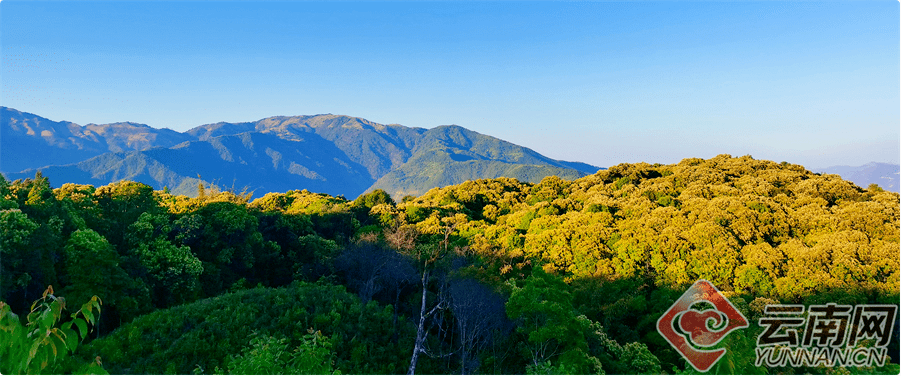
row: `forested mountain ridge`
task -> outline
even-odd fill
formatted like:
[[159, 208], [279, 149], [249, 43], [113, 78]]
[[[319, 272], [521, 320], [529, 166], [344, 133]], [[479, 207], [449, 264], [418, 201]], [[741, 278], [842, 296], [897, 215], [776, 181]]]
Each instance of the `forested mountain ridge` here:
[[378, 179], [371, 189], [383, 189], [397, 198], [407, 195], [418, 196], [432, 188], [446, 186], [448, 182], [461, 182], [489, 178], [508, 177], [530, 182], [537, 182], [546, 176], [558, 176], [568, 179], [573, 179], [596, 172], [599, 168], [585, 164], [559, 161], [548, 158], [529, 149], [457, 126], [440, 126], [424, 132], [411, 152], [412, 156], [404, 163]]
[[[253, 192], [287, 191], [300, 187], [316, 191], [326, 191], [336, 195], [357, 196], [374, 182], [369, 178], [364, 167], [351, 160], [331, 143], [314, 134], [308, 135], [303, 139], [289, 141], [264, 133], [241, 133], [210, 138], [203, 141], [189, 141], [170, 148], [157, 148], [146, 150], [103, 154], [75, 164], [66, 166], [50, 166], [38, 169], [46, 176], [63, 181], [100, 186], [122, 180], [139, 181], [159, 189], [166, 187], [175, 194], [197, 195], [198, 184], [213, 188]], [[25, 178], [33, 176], [39, 170], [28, 170], [17, 174], [7, 174], [11, 178]]]
[[[834, 175], [813, 173], [798, 165], [724, 155], [709, 159], [690, 158], [673, 165], [623, 164], [572, 181], [549, 176], [534, 184], [507, 178], [481, 179], [432, 190], [399, 203], [380, 190], [352, 200], [306, 191], [271, 193], [253, 200], [227, 192], [205, 192], [199, 197], [176, 196], [128, 181], [101, 187], [67, 184], [53, 190], [45, 177], [11, 182], [0, 180], [0, 240], [4, 246], [0, 298], [21, 313], [51, 283], [74, 307], [96, 294], [104, 301], [99, 337], [78, 351], [85, 363], [100, 356], [106, 369], [114, 373], [265, 373], [280, 369], [300, 373], [405, 373], [415, 344], [423, 343], [417, 373], [684, 373], [692, 369], [655, 330], [656, 321], [696, 279], [710, 280], [750, 322], [751, 327], [730, 334], [725, 344], [730, 358], [717, 363], [717, 373], [898, 373], [898, 336], [888, 345], [892, 361], [884, 367], [814, 368], [755, 368], [754, 341], [763, 329], [756, 325], [766, 304], [898, 304], [901, 196], [875, 186], [863, 189]], [[289, 355], [297, 353], [312, 354], [304, 361]], [[61, 364], [55, 373], [72, 372]]]
[[421, 134], [427, 130], [420, 128], [410, 128], [398, 125], [385, 125], [374, 123], [364, 119], [349, 116], [325, 114], [321, 115], [288, 117], [284, 116], [269, 117], [256, 122], [244, 123], [218, 123], [199, 126], [186, 132], [200, 140], [204, 140], [217, 136], [251, 132], [270, 133], [287, 140], [302, 140], [305, 134], [313, 133], [333, 143], [355, 162], [365, 166], [370, 177], [374, 180], [396, 167], [409, 158], [411, 149]]
[[142, 124], [127, 122], [108, 124], [90, 124], [83, 126], [70, 122], [56, 122], [37, 115], [0, 106], [0, 172], [14, 172], [51, 165], [70, 164], [105, 153], [147, 149], [155, 147], [169, 147], [194, 138], [190, 136], [168, 129], [158, 129]]
[[[382, 188], [398, 198], [406, 194], [419, 194], [429, 189], [481, 178], [509, 177], [534, 182], [552, 174], [574, 179], [595, 172], [600, 168], [582, 163], [558, 161], [543, 156], [529, 149], [457, 126], [444, 126], [428, 129], [379, 124], [360, 118], [340, 115], [284, 116], [269, 117], [255, 122], [206, 124], [182, 133], [131, 123], [79, 126], [73, 123], [57, 123], [35, 115], [4, 108], [0, 142], [3, 151], [0, 168], [11, 179], [31, 177], [39, 169], [52, 180], [86, 184], [106, 184], [122, 179], [141, 181], [158, 189], [166, 187], [176, 194], [195, 195], [198, 182], [208, 186], [245, 188], [259, 195], [293, 189], [306, 189], [355, 197], [364, 192]], [[247, 147], [246, 143], [223, 143], [216, 140], [225, 137], [249, 137], [241, 134], [252, 134], [256, 141], [256, 149]], [[284, 168], [279, 168], [282, 156], [299, 156], [285, 162]], [[240, 160], [230, 160], [232, 154], [241, 156]], [[354, 179], [345, 175], [349, 171], [356, 175]], [[435, 166], [447, 166], [442, 170], [436, 170]]]

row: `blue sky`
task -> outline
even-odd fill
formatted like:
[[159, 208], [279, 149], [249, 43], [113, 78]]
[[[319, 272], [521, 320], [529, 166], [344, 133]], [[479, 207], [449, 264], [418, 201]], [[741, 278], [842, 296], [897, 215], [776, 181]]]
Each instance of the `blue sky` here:
[[380, 122], [427, 128], [452, 123], [532, 148], [550, 157], [607, 166], [623, 162], [675, 163], [686, 157], [710, 157], [723, 153], [804, 164], [809, 167], [863, 164], [872, 161], [899, 163], [899, 102], [899, 3], [895, 1], [815, 2], [422, 2], [147, 2], [29, 2], [5, 0], [0, 5], [2, 44], [0, 104], [53, 119], [85, 124], [131, 121], [183, 131], [198, 125], [221, 121], [251, 121], [274, 115], [345, 114]]

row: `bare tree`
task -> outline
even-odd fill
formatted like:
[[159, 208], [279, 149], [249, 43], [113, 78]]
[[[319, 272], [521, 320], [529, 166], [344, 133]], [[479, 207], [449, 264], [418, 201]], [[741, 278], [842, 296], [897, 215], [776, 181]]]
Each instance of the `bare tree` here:
[[453, 313], [459, 338], [459, 347], [461, 374], [471, 373], [477, 370], [479, 362], [476, 356], [487, 344], [493, 334], [501, 331], [507, 320], [503, 297], [493, 291], [488, 287], [472, 278], [453, 280], [449, 286], [450, 308]]
[[[447, 308], [447, 300], [443, 298], [443, 294], [439, 290], [438, 299], [429, 309], [427, 304], [428, 298], [428, 288], [431, 275], [438, 263], [443, 260], [448, 253], [450, 236], [456, 227], [456, 222], [444, 228], [443, 239], [437, 246], [433, 245], [420, 245], [416, 246], [415, 251], [419, 260], [422, 264], [422, 270], [421, 279], [422, 291], [419, 320], [417, 327], [417, 334], [408, 374], [414, 375], [420, 353], [430, 356], [435, 356], [429, 353], [424, 344], [427, 333], [426, 326], [426, 321], [437, 311]], [[444, 356], [451, 355], [446, 353]]]
[[397, 252], [391, 251], [387, 259], [382, 273], [380, 277], [384, 282], [386, 295], [387, 298], [393, 298], [393, 305], [394, 309], [393, 317], [394, 333], [392, 337], [392, 342], [396, 343], [398, 340], [398, 314], [401, 298], [409, 289], [413, 288], [417, 280], [417, 271], [410, 258]]
[[334, 265], [344, 278], [349, 289], [356, 292], [364, 304], [368, 302], [372, 297], [381, 287], [377, 282], [379, 275], [384, 267], [386, 255], [376, 244], [368, 243], [362, 243], [353, 245], [343, 251], [341, 255], [335, 258]]
[[364, 304], [381, 293], [379, 301], [386, 303], [393, 303], [396, 309], [402, 294], [407, 288], [413, 286], [418, 278], [418, 274], [409, 257], [401, 254], [394, 250], [379, 244], [370, 242], [360, 242], [344, 250], [340, 256], [336, 257], [334, 265], [343, 277], [347, 286], [358, 294]]

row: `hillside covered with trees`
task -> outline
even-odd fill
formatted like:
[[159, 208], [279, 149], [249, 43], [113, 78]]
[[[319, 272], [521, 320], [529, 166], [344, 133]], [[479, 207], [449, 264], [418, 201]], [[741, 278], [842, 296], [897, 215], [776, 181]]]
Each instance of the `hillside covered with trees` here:
[[[416, 373], [546, 374], [551, 373], [695, 373], [655, 330], [656, 320], [697, 279], [711, 280], [751, 322], [751, 329], [731, 333], [724, 343], [730, 350], [713, 371], [719, 373], [831, 373], [837, 370], [820, 368], [756, 369], [753, 364], [758, 319], [767, 303], [899, 304], [899, 195], [872, 185], [865, 190], [835, 175], [815, 174], [798, 165], [724, 155], [709, 159], [686, 159], [675, 165], [623, 164], [572, 181], [550, 176], [535, 184], [507, 178], [473, 180], [395, 201], [381, 189], [352, 200], [304, 190], [258, 196], [199, 188], [195, 197], [176, 195], [126, 180], [104, 186], [64, 184], [55, 189], [43, 175], [11, 182], [0, 178], [1, 301], [0, 316], [13, 312], [24, 318], [50, 284], [68, 307], [87, 307], [93, 326], [72, 357], [48, 363], [43, 372], [64, 373], [101, 365], [109, 373], [323, 374]], [[889, 347], [892, 361], [884, 367], [841, 370], [853, 373], [898, 373], [898, 328]], [[94, 302], [102, 301], [99, 316], [90, 314]]]
[[430, 189], [482, 178], [509, 177], [536, 183], [548, 175], [574, 179], [594, 173], [602, 168], [583, 163], [554, 160], [525, 147], [454, 125], [439, 126], [431, 129], [380, 124], [356, 117], [327, 114], [307, 116], [275, 116], [253, 122], [204, 124], [182, 133], [131, 122], [83, 126], [66, 121], [58, 122], [0, 105], [0, 171], [11, 179], [30, 179], [38, 171], [54, 181], [100, 186], [123, 180], [141, 182], [159, 190], [168, 188], [172, 193], [194, 197], [199, 183], [209, 187], [232, 187], [261, 195], [300, 188], [353, 199], [366, 192], [381, 188], [395, 197], [411, 194], [419, 195]]

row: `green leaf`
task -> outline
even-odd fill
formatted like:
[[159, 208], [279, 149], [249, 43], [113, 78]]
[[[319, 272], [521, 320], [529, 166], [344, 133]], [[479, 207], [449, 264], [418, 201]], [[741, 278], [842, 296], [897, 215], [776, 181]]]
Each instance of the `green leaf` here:
[[52, 335], [50, 336], [51, 342], [54, 346], [54, 352], [55, 356], [59, 356], [55, 353], [59, 350], [65, 354], [67, 351], [68, 347], [65, 340], [61, 335], [65, 335], [65, 333], [61, 333], [59, 329], [54, 329], [51, 333]]
[[82, 305], [81, 310], [83, 312], [93, 312], [95, 308], [97, 310], [99, 314], [100, 306], [99, 299], [97, 296], [93, 296], [89, 301]]
[[54, 359], [58, 357], [59, 355], [59, 350], [57, 346], [57, 341], [52, 335], [47, 342], [52, 350], [53, 355]]
[[44, 352], [40, 351], [41, 347], [41, 341], [33, 342], [31, 349], [30, 349], [28, 358], [26, 362], [26, 367], [30, 368], [34, 367], [34, 364], [41, 364], [41, 359], [45, 358]]
[[39, 324], [41, 329], [44, 330], [51, 328], [55, 324], [56, 318], [52, 311], [48, 310], [43, 312], [39, 318]]
[[70, 328], [64, 328], [62, 330], [65, 337], [66, 344], [69, 350], [73, 351], [76, 349], [79, 342], [79, 338], [74, 330]]
[[73, 320], [73, 321], [78, 328], [80, 333], [80, 338], [84, 338], [88, 335], [88, 330], [87, 325], [83, 319], [78, 318]]
[[62, 316], [63, 303], [58, 299], [51, 302], [50, 307], [50, 312], [54, 318], [58, 318], [58, 317]]
[[32, 345], [30, 350], [29, 353], [29, 357], [30, 359], [34, 359], [38, 354], [38, 350], [40, 349], [41, 341], [35, 341]]
[[39, 364], [39, 370], [42, 370], [46, 368], [49, 364], [49, 354], [45, 352], [40, 352], [41, 356]]
[[91, 325], [95, 324], [95, 319], [93, 313], [89, 310], [82, 310], [82, 313], [83, 315], [89, 323], [93, 324]]

